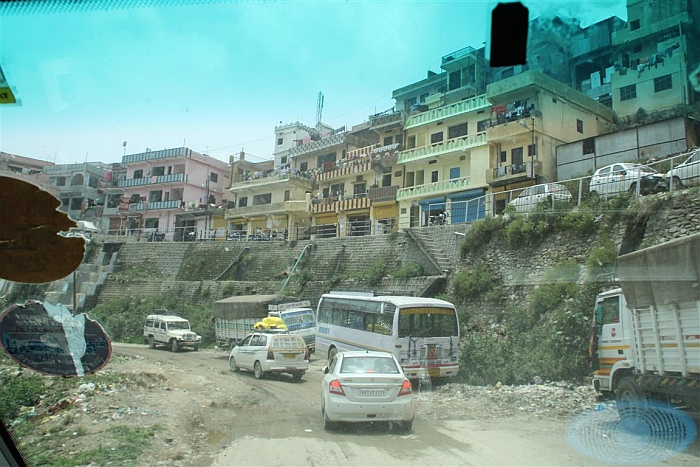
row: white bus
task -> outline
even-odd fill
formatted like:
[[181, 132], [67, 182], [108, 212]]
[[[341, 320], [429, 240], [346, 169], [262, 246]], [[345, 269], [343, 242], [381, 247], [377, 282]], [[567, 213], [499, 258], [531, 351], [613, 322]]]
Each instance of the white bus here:
[[427, 373], [430, 377], [452, 377], [458, 375], [460, 328], [454, 304], [438, 299], [402, 296], [382, 296], [345, 292], [332, 292], [321, 296], [317, 311], [316, 346], [317, 355], [330, 361], [337, 352], [368, 349], [390, 352], [399, 360], [407, 377], [415, 379]]

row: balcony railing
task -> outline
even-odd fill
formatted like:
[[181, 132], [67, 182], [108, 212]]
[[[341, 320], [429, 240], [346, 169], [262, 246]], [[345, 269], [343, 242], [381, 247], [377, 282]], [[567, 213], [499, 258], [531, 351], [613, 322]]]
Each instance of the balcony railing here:
[[395, 201], [397, 197], [398, 185], [393, 186], [370, 188], [368, 191], [368, 197], [374, 202]]
[[363, 209], [370, 208], [372, 201], [368, 196], [357, 196], [348, 199], [328, 198], [319, 200], [311, 205], [311, 213], [342, 212]]
[[368, 146], [347, 152], [346, 159], [349, 160], [357, 159], [369, 156], [372, 152], [374, 148], [379, 146], [376, 144]]
[[405, 188], [398, 190], [397, 196], [397, 200], [402, 200], [426, 196], [427, 195], [435, 195], [444, 194], [460, 190], [470, 186], [470, 177], [463, 177], [461, 178], [453, 179]]
[[160, 184], [182, 182], [187, 182], [187, 174], [179, 173], [180, 174], [175, 174], [137, 178], [119, 180], [119, 187], [124, 188], [156, 184]]
[[340, 133], [328, 136], [327, 136], [315, 141], [312, 140], [299, 146], [290, 148], [289, 153], [289, 157], [296, 157], [316, 151], [329, 148], [346, 143], [347, 133]]
[[189, 148], [179, 148], [160, 150], [128, 155], [123, 156], [122, 164], [123, 164], [159, 159], [178, 157], [182, 156], [190, 158], [191, 152]]
[[283, 173], [278, 173], [258, 178], [252, 178], [243, 181], [231, 183], [230, 190], [245, 189], [267, 185], [282, 182], [294, 180], [298, 181], [302, 181], [309, 184], [312, 183], [312, 174], [308, 173], [295, 173], [291, 171], [287, 171]]
[[316, 181], [321, 182], [347, 176], [347, 175], [360, 174], [372, 171], [371, 161], [367, 159], [364, 160], [360, 159], [359, 160], [345, 161], [341, 161], [332, 169], [330, 169], [316, 175]]
[[142, 202], [134, 203], [129, 205], [129, 211], [161, 210], [168, 209], [181, 209], [184, 204], [182, 200], [170, 200], [168, 201], [154, 201]]
[[406, 123], [405, 129], [408, 129], [456, 116], [486, 108], [491, 107], [491, 103], [486, 99], [486, 95], [481, 95], [452, 104], [440, 107], [409, 117]]
[[437, 157], [441, 155], [459, 151], [464, 151], [476, 147], [486, 145], [488, 141], [485, 131], [474, 135], [465, 136], [453, 139], [433, 145], [416, 148], [401, 152], [398, 159], [398, 164], [403, 164], [429, 158]]
[[392, 111], [394, 110], [384, 112], [370, 116], [370, 120], [372, 128], [379, 129], [394, 125], [399, 125], [403, 123], [403, 113], [399, 111]]
[[487, 169], [486, 176], [486, 180], [489, 184], [494, 181], [512, 182], [515, 179], [522, 179], [533, 178], [538, 175], [542, 175], [542, 165], [541, 161], [529, 161], [521, 163], [513, 164], [495, 168]]
[[234, 208], [226, 210], [226, 214], [225, 215], [227, 219], [234, 218], [247, 217], [270, 214], [296, 213], [301, 212], [308, 212], [308, 203], [304, 200], [294, 200], [269, 204], [263, 205], [258, 205]]

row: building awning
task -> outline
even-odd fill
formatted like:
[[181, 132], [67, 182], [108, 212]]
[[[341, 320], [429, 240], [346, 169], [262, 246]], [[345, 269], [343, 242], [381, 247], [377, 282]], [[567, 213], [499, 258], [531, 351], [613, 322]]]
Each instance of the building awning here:
[[435, 204], [441, 203], [445, 203], [446, 199], [443, 195], [442, 197], [439, 197], [422, 200], [418, 201], [418, 204], [422, 206], [430, 205]]
[[464, 200], [479, 197], [484, 195], [484, 189], [474, 189], [466, 191], [452, 194], [449, 195], [450, 200], [453, 201]]

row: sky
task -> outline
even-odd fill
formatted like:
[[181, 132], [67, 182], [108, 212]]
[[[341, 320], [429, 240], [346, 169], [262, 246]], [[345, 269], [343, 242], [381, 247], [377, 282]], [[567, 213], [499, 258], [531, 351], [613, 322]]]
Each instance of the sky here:
[[[336, 128], [361, 124], [372, 114], [393, 108], [392, 91], [427, 77], [428, 69], [439, 73], [441, 56], [468, 46], [479, 48], [488, 43], [490, 11], [498, 2], [478, 0], [288, 1], [166, 0], [142, 0], [141, 7], [100, 9], [97, 4], [72, 12], [28, 12], [0, 10], [0, 66], [20, 105], [0, 105], [0, 151], [61, 164], [86, 162], [120, 162], [124, 154], [184, 146], [224, 161], [244, 150], [251, 161], [270, 160], [275, 147], [275, 125], [297, 122], [315, 126], [319, 91], [323, 94], [322, 121]], [[579, 18], [584, 26], [614, 15], [626, 19], [625, 0], [605, 0], [585, 3], [557, 0], [524, 2], [530, 9], [530, 18], [550, 13]], [[102, 6], [116, 3], [104, 0]]]

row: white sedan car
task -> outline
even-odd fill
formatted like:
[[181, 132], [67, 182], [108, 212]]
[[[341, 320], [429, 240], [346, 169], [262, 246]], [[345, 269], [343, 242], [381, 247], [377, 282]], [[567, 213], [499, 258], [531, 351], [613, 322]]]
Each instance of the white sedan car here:
[[670, 190], [671, 187], [676, 190], [691, 186], [700, 185], [700, 149], [694, 151], [690, 157], [678, 166], [667, 172], [666, 178]]
[[230, 372], [237, 372], [241, 369], [252, 370], [256, 379], [262, 379], [266, 373], [290, 373], [295, 381], [299, 381], [308, 369], [309, 365], [309, 351], [303, 338], [297, 334], [262, 332], [256, 332], [249, 335], [238, 344], [232, 348], [229, 357]]
[[394, 356], [386, 352], [364, 351], [349, 351], [336, 354], [324, 370], [325, 375], [322, 382], [322, 411], [324, 418], [324, 429], [331, 430], [340, 422], [373, 422], [377, 421], [392, 422], [405, 431], [410, 431], [416, 411], [413, 396], [412, 385], [405, 375], [399, 363]]
[[510, 204], [513, 205], [518, 212], [528, 212], [534, 210], [542, 201], [546, 201], [551, 204], [554, 201], [563, 201], [568, 202], [572, 201], [572, 196], [568, 189], [563, 185], [555, 183], [548, 183], [529, 187], [522, 191], [518, 197], [512, 200]]

